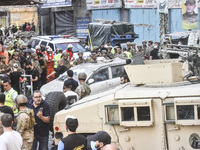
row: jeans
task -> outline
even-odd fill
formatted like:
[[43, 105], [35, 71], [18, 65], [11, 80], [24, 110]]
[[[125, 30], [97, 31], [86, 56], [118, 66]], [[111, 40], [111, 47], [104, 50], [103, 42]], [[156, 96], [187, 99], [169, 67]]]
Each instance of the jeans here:
[[48, 138], [50, 137], [46, 136], [48, 137], [35, 136], [34, 139], [33, 143], [32, 148], [31, 150], [36, 150], [37, 149], [38, 141], [39, 143], [39, 150], [48, 150]]

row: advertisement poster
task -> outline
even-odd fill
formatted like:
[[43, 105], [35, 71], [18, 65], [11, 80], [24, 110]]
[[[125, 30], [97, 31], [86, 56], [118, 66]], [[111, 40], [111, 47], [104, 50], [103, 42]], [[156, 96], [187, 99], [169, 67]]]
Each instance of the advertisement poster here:
[[88, 25], [90, 22], [90, 17], [77, 17], [76, 21], [77, 23], [76, 30], [76, 34], [78, 38], [86, 38], [86, 37], [88, 34]]
[[120, 8], [122, 7], [122, 3], [121, 0], [86, 0], [87, 4], [87, 8], [88, 10], [95, 9], [100, 9], [115, 8]]
[[41, 8], [46, 8], [57, 7], [61, 7], [72, 6], [72, 0], [42, 0], [40, 1], [44, 3], [41, 5]]
[[159, 14], [160, 13], [168, 14], [168, 1], [166, 0], [158, 0], [158, 5], [157, 6]]
[[157, 0], [124, 0], [125, 8], [157, 8]]
[[198, 29], [198, 17], [197, 0], [182, 0], [182, 29]]

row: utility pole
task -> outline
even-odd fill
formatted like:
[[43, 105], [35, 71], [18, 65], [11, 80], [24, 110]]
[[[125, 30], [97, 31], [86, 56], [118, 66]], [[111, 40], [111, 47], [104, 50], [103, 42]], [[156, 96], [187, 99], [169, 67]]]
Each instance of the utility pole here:
[[160, 36], [160, 41], [161, 43], [164, 36], [165, 38], [165, 35], [169, 32], [168, 23], [168, 14], [163, 13], [159, 13], [159, 18], [160, 22], [159, 25], [160, 29], [160, 33], [159, 38]]

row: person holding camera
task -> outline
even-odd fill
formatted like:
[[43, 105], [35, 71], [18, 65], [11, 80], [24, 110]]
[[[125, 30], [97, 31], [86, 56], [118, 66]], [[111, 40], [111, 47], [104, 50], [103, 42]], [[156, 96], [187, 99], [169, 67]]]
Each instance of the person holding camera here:
[[48, 150], [48, 145], [49, 131], [50, 113], [50, 108], [47, 102], [43, 100], [42, 101], [41, 93], [39, 90], [35, 90], [33, 94], [33, 98], [27, 103], [27, 107], [33, 109], [35, 116], [35, 120], [36, 124], [34, 127], [34, 142], [33, 140], [32, 150], [36, 150], [37, 149], [37, 145], [39, 142], [39, 150]]

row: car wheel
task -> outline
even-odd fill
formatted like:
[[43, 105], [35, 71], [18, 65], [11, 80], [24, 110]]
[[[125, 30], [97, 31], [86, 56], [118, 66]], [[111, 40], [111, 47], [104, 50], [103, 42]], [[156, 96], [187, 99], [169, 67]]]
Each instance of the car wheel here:
[[67, 103], [67, 99], [63, 93], [61, 92], [52, 92], [48, 93], [48, 94], [45, 99], [48, 104], [49, 104], [50, 108], [51, 118], [49, 128], [49, 130], [53, 132], [53, 125], [54, 115], [59, 111], [65, 108]]

